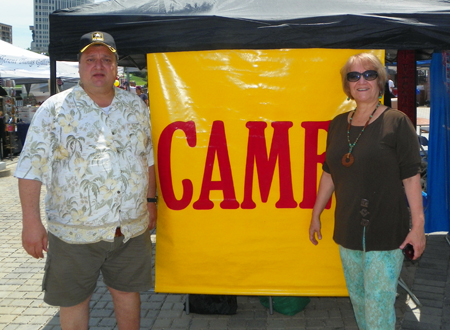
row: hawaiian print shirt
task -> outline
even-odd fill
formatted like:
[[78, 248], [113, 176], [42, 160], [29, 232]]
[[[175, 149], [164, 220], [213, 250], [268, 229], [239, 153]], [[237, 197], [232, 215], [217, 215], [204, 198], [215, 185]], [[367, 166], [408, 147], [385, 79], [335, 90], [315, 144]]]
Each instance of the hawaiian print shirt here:
[[61, 239], [69, 243], [82, 244], [114, 240], [115, 229], [120, 226], [126, 240], [141, 234], [148, 228], [149, 215], [147, 209], [148, 167], [154, 165], [149, 112], [148, 107], [134, 94], [117, 88], [108, 114], [101, 108], [78, 85], [48, 99], [38, 110], [34, 116], [14, 175], [18, 178], [37, 180], [46, 185], [47, 189], [45, 204], [48, 230]]

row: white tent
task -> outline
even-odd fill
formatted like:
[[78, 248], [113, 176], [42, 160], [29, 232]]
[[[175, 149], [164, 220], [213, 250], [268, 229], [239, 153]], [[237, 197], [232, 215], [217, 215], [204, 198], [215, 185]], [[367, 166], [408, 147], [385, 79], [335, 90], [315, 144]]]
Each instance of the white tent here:
[[[10, 79], [15, 80], [16, 84], [35, 83], [48, 83], [50, 76], [50, 61], [48, 56], [35, 53], [15, 46], [9, 43], [0, 40], [0, 79]], [[57, 62], [57, 77], [60, 77], [64, 80], [69, 81], [78, 80], [79, 78], [77, 63], [69, 62]]]

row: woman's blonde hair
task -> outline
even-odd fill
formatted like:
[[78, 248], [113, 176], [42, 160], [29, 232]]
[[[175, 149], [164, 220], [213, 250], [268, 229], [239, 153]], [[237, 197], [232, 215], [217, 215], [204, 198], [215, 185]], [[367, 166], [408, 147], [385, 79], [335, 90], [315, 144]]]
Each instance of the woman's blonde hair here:
[[354, 99], [352, 95], [350, 90], [349, 83], [347, 80], [347, 73], [350, 72], [350, 67], [358, 60], [360, 60], [362, 65], [367, 69], [377, 71], [378, 75], [377, 83], [380, 91], [380, 95], [384, 95], [385, 87], [387, 80], [387, 73], [383, 65], [379, 59], [374, 55], [370, 53], [362, 53], [351, 56], [346, 63], [342, 68], [340, 72], [341, 73], [342, 83], [344, 92], [350, 99]]

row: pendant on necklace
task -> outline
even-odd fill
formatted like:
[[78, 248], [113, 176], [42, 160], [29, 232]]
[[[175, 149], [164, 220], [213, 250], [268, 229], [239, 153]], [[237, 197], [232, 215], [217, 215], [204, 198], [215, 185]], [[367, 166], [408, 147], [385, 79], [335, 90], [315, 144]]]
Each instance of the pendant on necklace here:
[[350, 153], [346, 153], [342, 158], [342, 164], [346, 167], [350, 167], [354, 162], [354, 158], [352, 154]]

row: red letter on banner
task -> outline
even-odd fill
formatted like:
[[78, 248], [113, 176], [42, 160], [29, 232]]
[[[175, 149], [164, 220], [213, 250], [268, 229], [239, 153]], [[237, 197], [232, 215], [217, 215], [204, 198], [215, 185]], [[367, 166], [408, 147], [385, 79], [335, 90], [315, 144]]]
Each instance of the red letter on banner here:
[[[225, 133], [224, 124], [222, 121], [215, 121], [212, 127], [205, 167], [201, 192], [199, 199], [193, 205], [194, 209], [211, 209], [214, 207], [214, 203], [209, 199], [209, 194], [211, 190], [222, 190], [224, 198], [220, 205], [222, 209], [236, 209], [240, 206], [236, 199], [232, 174]], [[212, 181], [214, 162], [216, 154], [220, 173], [221, 181]]]
[[171, 172], [171, 152], [172, 138], [175, 131], [179, 129], [185, 132], [187, 138], [187, 142], [190, 147], [196, 147], [196, 135], [195, 124], [193, 121], [185, 122], [178, 121], [170, 124], [165, 128], [161, 134], [158, 145], [158, 167], [161, 191], [165, 202], [170, 209], [175, 210], [180, 210], [185, 208], [190, 204], [193, 193], [193, 186], [191, 181], [187, 179], [182, 180], [183, 190], [183, 195], [180, 201], [176, 199], [173, 188]]
[[244, 193], [244, 200], [240, 206], [244, 209], [254, 209], [256, 206], [252, 199], [252, 194], [254, 171], [256, 165], [262, 202], [267, 202], [275, 169], [277, 158], [279, 167], [280, 197], [275, 206], [278, 208], [296, 208], [297, 204], [293, 197], [291, 168], [288, 129], [293, 126], [293, 122], [274, 122], [271, 124], [274, 130], [271, 148], [269, 157], [267, 157], [267, 152], [266, 141], [264, 131], [267, 126], [266, 122], [248, 122], [246, 125], [249, 131]]
[[[301, 126], [305, 128], [305, 132], [304, 175], [303, 200], [300, 204], [300, 208], [305, 209], [313, 209], [317, 194], [317, 163], [323, 164], [325, 160], [325, 152], [319, 155], [317, 154], [318, 150], [318, 133], [320, 129], [327, 131], [330, 123], [330, 120], [325, 122], [303, 122]], [[331, 198], [326, 207], [328, 210], [331, 206]]]

